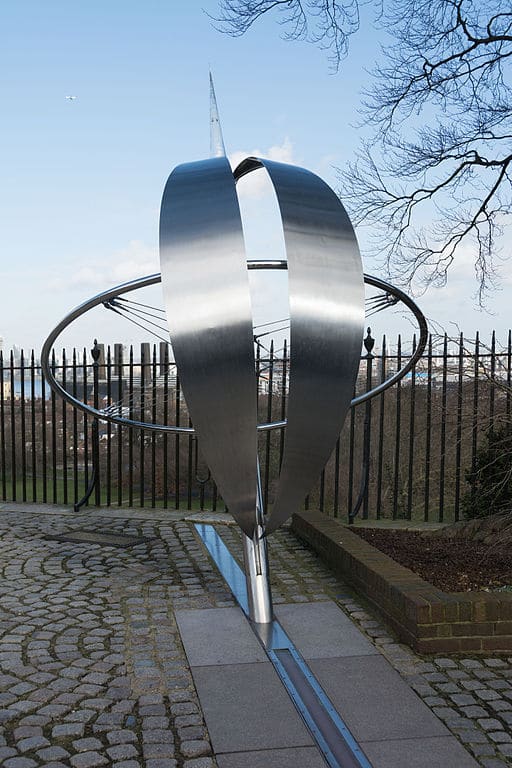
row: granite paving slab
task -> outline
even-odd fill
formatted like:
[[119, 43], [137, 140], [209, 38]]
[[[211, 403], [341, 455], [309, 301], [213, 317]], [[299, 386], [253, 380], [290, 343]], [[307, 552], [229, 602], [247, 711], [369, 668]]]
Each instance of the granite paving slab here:
[[448, 730], [409, 687], [385, 659], [380, 656], [353, 657], [332, 659], [319, 659], [310, 661], [310, 667], [334, 705], [358, 741], [369, 741], [403, 739], [419, 737], [440, 737], [450, 735]]
[[191, 666], [211, 666], [225, 664], [264, 662], [268, 661], [265, 651], [257, 639], [241, 609], [237, 607], [226, 607], [197, 610], [176, 610], [175, 615], [187, 657]]
[[351, 656], [378, 655], [379, 651], [363, 634], [340, 608], [332, 601], [278, 605], [275, 609], [275, 615], [299, 651], [305, 659], [331, 658]]
[[215, 754], [230, 752], [248, 752], [267, 749], [313, 746], [313, 740], [282, 685], [271, 663], [258, 663], [192, 667], [192, 674]]
[[218, 768], [270, 768], [322, 768], [326, 768], [326, 763], [318, 750], [313, 747], [298, 747], [300, 748], [265, 750], [224, 754], [216, 754]]
[[361, 744], [366, 754], [375, 768], [478, 768], [478, 764], [464, 748], [451, 736], [438, 737], [390, 740], [371, 742], [365, 742]]

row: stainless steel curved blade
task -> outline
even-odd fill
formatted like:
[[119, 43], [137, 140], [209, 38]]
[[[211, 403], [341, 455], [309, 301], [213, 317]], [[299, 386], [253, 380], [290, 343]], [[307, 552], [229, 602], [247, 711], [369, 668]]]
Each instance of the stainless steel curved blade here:
[[229, 163], [224, 156], [178, 166], [169, 176], [163, 195], [160, 218], [160, 256], [164, 300], [174, 353], [188, 408], [205, 459], [230, 512], [247, 535], [252, 536], [255, 527], [257, 446], [257, 413], [251, 305], [241, 220], [234, 180]]
[[259, 167], [265, 167], [275, 188], [282, 219], [288, 262], [290, 308], [290, 379], [287, 422], [283, 460], [275, 503], [266, 526], [267, 533], [272, 532], [300, 507], [305, 497], [318, 478], [334, 447], [349, 408], [360, 360], [364, 318], [364, 285], [361, 259], [355, 233], [343, 206], [329, 186], [313, 173], [298, 167], [256, 158], [249, 158], [240, 164], [234, 173], [236, 179]]

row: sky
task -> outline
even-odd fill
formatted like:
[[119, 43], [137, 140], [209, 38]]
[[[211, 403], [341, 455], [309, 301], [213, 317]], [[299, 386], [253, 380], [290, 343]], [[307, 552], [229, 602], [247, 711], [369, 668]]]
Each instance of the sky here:
[[[70, 310], [92, 296], [125, 281], [158, 272], [158, 222], [161, 197], [167, 177], [175, 165], [209, 156], [209, 67], [213, 72], [227, 152], [233, 163], [251, 153], [304, 166], [338, 189], [336, 169], [352, 160], [362, 133], [356, 126], [362, 89], [370, 83], [369, 69], [378, 58], [381, 36], [364, 17], [362, 30], [352, 39], [349, 55], [336, 75], [331, 71], [326, 52], [306, 42], [286, 42], [274, 15], [264, 18], [240, 39], [218, 33], [205, 11], [215, 14], [217, 3], [212, 0], [177, 2], [170, 0], [90, 0], [86, 3], [63, 0], [7, 0], [1, 8], [0, 87], [2, 94], [0, 216], [0, 333], [5, 351], [14, 345], [38, 352], [47, 334]], [[512, 294], [512, 275], [504, 267], [500, 288], [490, 297], [487, 313], [477, 310], [472, 254], [467, 251], [451, 270], [448, 284], [418, 297], [418, 303], [439, 331], [489, 334], [494, 327], [502, 340], [510, 322], [508, 308]], [[249, 257], [279, 256], [283, 245], [273, 195], [263, 177], [239, 185]], [[137, 329], [102, 308], [89, 314], [64, 333], [58, 344], [90, 347], [95, 336], [105, 343], [138, 343], [141, 336]], [[254, 311], [257, 323], [277, 319], [285, 311], [286, 287], [283, 277], [268, 276], [255, 284]], [[412, 327], [406, 320], [378, 315], [372, 322], [375, 334], [400, 330], [409, 335]], [[385, 275], [365, 254], [365, 233], [358, 233], [366, 272]]]

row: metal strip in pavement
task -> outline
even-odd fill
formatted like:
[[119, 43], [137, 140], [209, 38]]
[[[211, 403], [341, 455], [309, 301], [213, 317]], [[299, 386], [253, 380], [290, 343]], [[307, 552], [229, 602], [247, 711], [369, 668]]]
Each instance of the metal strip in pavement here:
[[[273, 620], [269, 625], [249, 623], [263, 646], [270, 660], [292, 700], [305, 722], [330, 768], [372, 768], [371, 764], [302, 656], [295, 647], [292, 641], [277, 620]], [[198, 533], [241, 608], [248, 618], [248, 604], [245, 577], [243, 572], [213, 526], [197, 522], [195, 526]]]
[[217, 533], [212, 525], [201, 523], [196, 523], [195, 527], [209, 552], [217, 567], [230, 588], [235, 598], [246, 615], [248, 615], [248, 603], [245, 578], [242, 570], [233, 557], [221, 538]]

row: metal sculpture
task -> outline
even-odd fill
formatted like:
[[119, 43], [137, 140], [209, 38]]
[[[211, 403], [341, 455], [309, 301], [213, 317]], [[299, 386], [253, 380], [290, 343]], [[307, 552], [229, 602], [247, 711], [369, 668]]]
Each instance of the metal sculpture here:
[[[169, 177], [163, 195], [160, 220], [160, 251], [163, 292], [173, 349], [189, 411], [208, 466], [229, 509], [257, 552], [248, 562], [265, 561], [263, 534], [272, 532], [296, 510], [325, 465], [343, 425], [358, 371], [364, 318], [364, 286], [361, 260], [353, 228], [342, 205], [333, 191], [318, 176], [295, 166], [252, 158], [245, 159], [233, 173], [225, 156], [178, 166]], [[281, 213], [288, 260], [290, 311], [290, 359], [288, 417], [283, 460], [274, 508], [266, 521], [258, 499], [256, 383], [252, 315], [241, 219], [235, 185], [240, 177], [262, 166], [267, 170], [276, 192]]]
[[[211, 79], [211, 159], [179, 165], [170, 175], [163, 194], [160, 219], [161, 278], [170, 337], [193, 428], [137, 422], [78, 401], [56, 381], [49, 363], [51, 349], [59, 334], [75, 319], [100, 302], [108, 306], [123, 293], [160, 281], [160, 275], [149, 276], [105, 292], [72, 311], [47, 338], [41, 354], [43, 370], [50, 385], [65, 399], [99, 419], [148, 429], [181, 433], [196, 432], [205, 458], [223, 498], [242, 531], [250, 617], [259, 624], [272, 621], [272, 605], [265, 538], [298, 509], [326, 463], [343, 426], [348, 409], [388, 387], [409, 370], [422, 353], [427, 335], [425, 319], [414, 303], [401, 291], [378, 279], [363, 275], [359, 248], [349, 217], [333, 190], [315, 174], [296, 166], [250, 157], [232, 171], [226, 156]], [[290, 312], [290, 360], [287, 420], [268, 424], [257, 424], [257, 388], [248, 269], [288, 269]], [[365, 282], [381, 287], [408, 305], [417, 317], [421, 335], [413, 357], [394, 376], [371, 391], [352, 400], [358, 370], [363, 335]], [[280, 209], [287, 261], [247, 262], [236, 185], [240, 177], [264, 167], [274, 187]], [[275, 502], [268, 516], [263, 507], [257, 451], [257, 431], [286, 426], [283, 456]]]
[[[195, 433], [193, 427], [139, 420], [130, 416], [123, 408], [104, 409], [80, 400], [78, 396], [67, 390], [57, 378], [51, 363], [52, 350], [63, 331], [92, 309], [103, 306], [121, 309], [121, 299], [132, 292], [157, 284], [162, 280], [158, 272], [106, 290], [84, 302], [66, 315], [48, 335], [41, 352], [41, 364], [46, 382], [61, 397], [96, 421], [110, 422], [115, 425], [171, 434], [191, 435]], [[266, 622], [271, 614], [270, 590], [266, 586], [266, 566], [265, 545], [266, 537], [262, 538], [264, 521], [262, 496], [258, 486], [256, 490], [258, 502], [255, 515], [257, 521], [256, 544], [247, 536], [243, 535], [247, 579], [251, 616]], [[413, 300], [398, 288], [379, 278], [369, 275], [364, 275], [365, 284], [383, 291], [386, 297], [392, 297], [409, 309], [415, 317], [419, 332], [418, 342], [412, 356], [403, 363], [402, 367], [372, 389], [353, 397], [349, 405], [355, 407], [382, 393], [407, 375], [419, 360], [425, 348], [428, 333], [425, 318]], [[287, 270], [287, 262], [282, 260], [266, 260], [262, 261], [248, 261], [247, 270]], [[257, 425], [258, 432], [287, 428], [287, 419]]]

